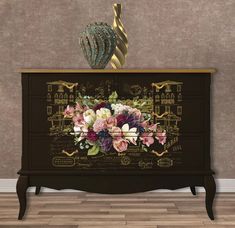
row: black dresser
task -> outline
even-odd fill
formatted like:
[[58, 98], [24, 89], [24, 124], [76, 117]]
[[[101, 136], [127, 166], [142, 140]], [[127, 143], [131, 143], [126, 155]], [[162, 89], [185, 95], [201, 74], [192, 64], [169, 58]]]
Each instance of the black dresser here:
[[210, 167], [210, 82], [214, 69], [170, 69], [148, 70], [86, 70], [26, 69], [21, 71], [22, 75], [23, 142], [22, 153], [22, 167], [18, 173], [17, 192], [20, 204], [19, 219], [23, 218], [26, 207], [26, 192], [28, 187], [36, 186], [36, 194], [39, 194], [41, 186], [56, 189], [76, 189], [90, 192], [114, 194], [140, 192], [163, 188], [164, 189], [176, 189], [186, 187], [190, 187], [192, 194], [196, 195], [195, 186], [203, 186], [206, 191], [206, 207], [209, 218], [214, 219], [212, 207], [216, 189], [212, 171]]

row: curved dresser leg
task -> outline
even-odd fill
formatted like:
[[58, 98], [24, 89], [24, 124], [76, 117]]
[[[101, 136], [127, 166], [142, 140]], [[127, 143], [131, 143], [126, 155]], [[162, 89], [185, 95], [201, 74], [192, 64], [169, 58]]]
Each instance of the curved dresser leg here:
[[196, 190], [195, 186], [190, 186], [191, 193], [194, 195], [196, 195]]
[[212, 175], [208, 176], [205, 176], [204, 179], [204, 185], [206, 192], [206, 198], [205, 200], [207, 213], [211, 220], [214, 220], [213, 209], [212, 210], [213, 205], [213, 201], [215, 196], [216, 191], [216, 187], [214, 179]]
[[19, 216], [18, 215], [18, 220], [22, 220], [23, 217], [25, 213], [26, 207], [26, 202], [27, 204], [26, 199], [27, 201], [26, 196], [26, 194], [28, 186], [28, 176], [24, 176], [20, 175], [17, 182], [16, 188], [19, 201], [20, 205]]
[[41, 188], [41, 186], [36, 186], [35, 195], [39, 195]]

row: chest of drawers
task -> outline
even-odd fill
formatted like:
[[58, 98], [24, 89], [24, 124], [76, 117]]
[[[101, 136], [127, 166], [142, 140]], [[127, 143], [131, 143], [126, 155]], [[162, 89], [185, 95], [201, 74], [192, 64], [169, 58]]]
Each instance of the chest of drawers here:
[[22, 166], [18, 174], [17, 192], [20, 204], [19, 220], [24, 216], [26, 205], [26, 191], [29, 186], [36, 186], [37, 195], [43, 186], [55, 189], [75, 189], [92, 192], [114, 194], [139, 192], [162, 188], [171, 189], [190, 187], [193, 194], [196, 194], [194, 186], [204, 186], [206, 191], [206, 207], [209, 217], [213, 219], [212, 205], [215, 192], [215, 184], [210, 166], [210, 85], [211, 75], [215, 70], [208, 69], [188, 70], [184, 69], [146, 70], [52, 70], [31, 70], [22, 70], [23, 110], [23, 133]]

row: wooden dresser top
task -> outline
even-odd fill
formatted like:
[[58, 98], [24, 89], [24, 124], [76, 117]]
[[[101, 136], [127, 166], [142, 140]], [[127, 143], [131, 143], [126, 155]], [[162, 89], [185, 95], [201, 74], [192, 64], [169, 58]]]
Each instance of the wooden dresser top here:
[[26, 73], [211, 73], [211, 74], [216, 72], [216, 69], [212, 68], [211, 68], [199, 69], [201, 68], [195, 69], [184, 68], [182, 69], [178, 68], [176, 69], [172, 68], [166, 69], [117, 69], [119, 70], [115, 69], [37, 69], [29, 68], [27, 69], [21, 69], [17, 72]]

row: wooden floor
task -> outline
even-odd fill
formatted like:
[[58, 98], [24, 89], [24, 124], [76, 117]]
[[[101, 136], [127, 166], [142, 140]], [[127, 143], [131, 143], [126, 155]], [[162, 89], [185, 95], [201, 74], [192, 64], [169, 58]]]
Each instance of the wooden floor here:
[[171, 228], [179, 228], [224, 227], [235, 227], [235, 193], [229, 193], [217, 194], [214, 205], [215, 221], [211, 221], [207, 216], [204, 204], [204, 193], [199, 193], [196, 197], [189, 193], [179, 193], [175, 192], [169, 193], [152, 192], [124, 195], [106, 195], [87, 193], [42, 193], [37, 196], [28, 193], [28, 208], [24, 220], [20, 221], [17, 220], [18, 212], [18, 201], [15, 193], [0, 193], [0, 227], [7, 227], [11, 228], [18, 227], [46, 228], [44, 227], [57, 228], [107, 228]]

